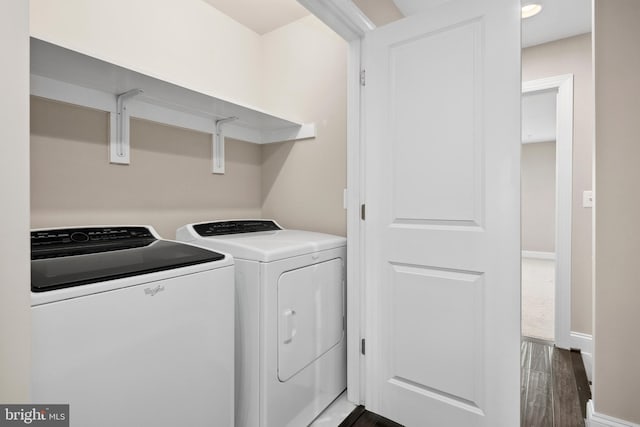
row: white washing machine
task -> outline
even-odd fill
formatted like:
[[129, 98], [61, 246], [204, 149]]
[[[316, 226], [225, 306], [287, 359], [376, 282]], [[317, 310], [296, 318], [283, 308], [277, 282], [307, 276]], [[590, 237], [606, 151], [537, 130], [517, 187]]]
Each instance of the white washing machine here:
[[338, 236], [297, 230], [284, 230], [272, 220], [237, 220], [202, 223], [186, 225], [177, 230], [177, 239], [232, 254], [236, 264], [236, 427], [307, 427], [346, 387], [345, 274], [346, 258], [346, 239]]
[[151, 227], [116, 226], [36, 230], [31, 232], [32, 362], [31, 398], [33, 403], [54, 404], [70, 404], [70, 426], [75, 427], [173, 427], [178, 426], [209, 427], [234, 426], [234, 270], [232, 257], [184, 243], [161, 240]]

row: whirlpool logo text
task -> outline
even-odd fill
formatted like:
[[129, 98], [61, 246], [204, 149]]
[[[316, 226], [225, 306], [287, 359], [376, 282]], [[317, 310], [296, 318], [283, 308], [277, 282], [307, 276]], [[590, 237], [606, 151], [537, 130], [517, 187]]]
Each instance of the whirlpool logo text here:
[[165, 290], [165, 287], [161, 285], [158, 285], [153, 288], [145, 288], [144, 291], [145, 294], [150, 296], [154, 296], [158, 293]]

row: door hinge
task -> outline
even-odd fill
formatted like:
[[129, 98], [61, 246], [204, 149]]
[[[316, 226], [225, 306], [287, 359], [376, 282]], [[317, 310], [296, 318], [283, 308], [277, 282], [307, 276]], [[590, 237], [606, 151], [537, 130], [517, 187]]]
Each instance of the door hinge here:
[[363, 337], [361, 340], [361, 354], [364, 355], [365, 355], [365, 340]]
[[365, 86], [366, 84], [366, 69], [365, 71], [364, 69], [360, 71], [360, 82], [361, 86]]
[[366, 214], [366, 206], [367, 205], [363, 204], [361, 206], [361, 220], [365, 220]]

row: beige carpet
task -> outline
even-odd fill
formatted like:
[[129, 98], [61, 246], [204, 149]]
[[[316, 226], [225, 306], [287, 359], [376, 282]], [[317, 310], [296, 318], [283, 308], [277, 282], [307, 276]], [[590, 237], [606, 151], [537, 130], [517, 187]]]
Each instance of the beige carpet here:
[[555, 261], [527, 258], [522, 258], [522, 335], [550, 341], [554, 341], [554, 297]]

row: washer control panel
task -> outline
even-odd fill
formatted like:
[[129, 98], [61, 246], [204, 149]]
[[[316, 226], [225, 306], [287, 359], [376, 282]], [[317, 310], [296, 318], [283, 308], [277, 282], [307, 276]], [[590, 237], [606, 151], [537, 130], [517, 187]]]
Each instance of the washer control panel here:
[[205, 237], [234, 234], [282, 230], [273, 220], [235, 220], [233, 221], [221, 221], [194, 225], [193, 228], [200, 236]]
[[143, 227], [84, 227], [82, 228], [74, 228], [34, 231], [31, 232], [31, 245], [32, 249], [50, 247], [73, 246], [88, 244], [119, 242], [135, 240], [155, 240], [155, 238], [147, 228]]

